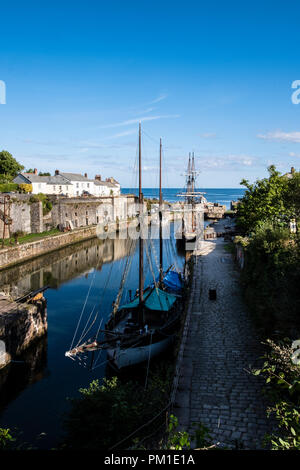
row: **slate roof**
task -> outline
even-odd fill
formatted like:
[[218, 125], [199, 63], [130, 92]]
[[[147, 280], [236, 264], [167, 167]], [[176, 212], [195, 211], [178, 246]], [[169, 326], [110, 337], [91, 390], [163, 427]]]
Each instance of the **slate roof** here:
[[70, 185], [70, 183], [66, 178], [61, 175], [47, 176], [41, 176], [31, 173], [19, 173], [15, 179], [14, 177], [14, 182], [18, 183], [22, 183], [23, 181], [22, 177], [26, 179], [30, 183], [45, 183], [55, 185]]
[[113, 188], [118, 187], [119, 183], [116, 181], [113, 183], [107, 181], [95, 180], [87, 178], [80, 174], [72, 173], [66, 173], [64, 172], [57, 175], [49, 176], [40, 176], [33, 173], [29, 173], [23, 172], [25, 173], [20, 173], [12, 180], [16, 183], [45, 183], [53, 185], [72, 185], [71, 181], [93, 182], [97, 186], [104, 186]]
[[61, 175], [71, 181], [71, 180], [76, 181], [88, 182], [92, 182], [95, 180], [87, 178], [84, 176], [80, 174], [74, 173], [69, 173], [63, 172], [59, 174]]

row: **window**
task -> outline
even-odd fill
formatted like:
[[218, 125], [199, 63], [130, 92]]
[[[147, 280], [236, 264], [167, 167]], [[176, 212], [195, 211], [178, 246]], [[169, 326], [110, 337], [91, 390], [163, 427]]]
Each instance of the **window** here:
[[89, 182], [88, 184], [87, 182], [87, 188], [91, 187], [90, 186]]
[[62, 186], [59, 186], [59, 190], [61, 193], [62, 189]]
[[56, 186], [53, 186], [53, 191], [56, 191]]
[[86, 225], [88, 225], [88, 218], [86, 218]]
[[77, 212], [75, 212], [75, 217], [77, 217]]
[[88, 216], [88, 211], [86, 211], [86, 216]]
[[[99, 222], [99, 216], [97, 216], [96, 220], [97, 218], [97, 225]], [[97, 248], [98, 250], [98, 247]]]
[[79, 191], [76, 191], [76, 195], [79, 196]]
[[76, 188], [79, 188], [79, 183], [76, 183]]

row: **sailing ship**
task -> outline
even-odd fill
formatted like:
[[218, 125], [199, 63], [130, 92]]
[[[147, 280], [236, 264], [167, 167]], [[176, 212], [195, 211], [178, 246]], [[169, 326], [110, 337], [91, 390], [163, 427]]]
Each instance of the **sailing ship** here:
[[184, 216], [182, 220], [182, 228], [176, 235], [177, 240], [182, 240], [186, 242], [194, 242], [199, 234], [199, 230], [201, 229], [197, 220], [197, 216], [204, 210], [204, 205], [206, 202], [204, 195], [205, 193], [196, 190], [196, 179], [199, 172], [195, 170], [195, 157], [193, 151], [192, 156], [189, 152], [188, 166], [186, 174], [186, 189], [181, 193], [177, 194], [177, 196], [183, 198], [184, 206]]
[[[119, 306], [120, 295], [118, 296], [109, 319], [104, 330], [98, 330], [104, 333], [104, 338], [100, 341], [96, 338], [89, 340], [65, 353], [69, 357], [73, 358], [89, 351], [106, 350], [108, 359], [112, 365], [119, 369], [145, 362], [165, 351], [173, 342], [176, 336], [183, 309], [182, 297], [183, 287], [183, 280], [181, 275], [170, 267], [167, 271], [163, 271], [162, 206], [162, 176], [161, 172], [162, 156], [162, 145], [160, 140], [160, 190], [159, 194], [160, 250], [159, 275], [150, 286], [144, 289], [144, 244], [140, 222], [139, 251], [139, 286], [135, 297], [126, 304]], [[142, 189], [142, 166], [141, 143], [141, 124], [139, 124], [139, 197], [140, 211], [143, 212], [144, 203]]]

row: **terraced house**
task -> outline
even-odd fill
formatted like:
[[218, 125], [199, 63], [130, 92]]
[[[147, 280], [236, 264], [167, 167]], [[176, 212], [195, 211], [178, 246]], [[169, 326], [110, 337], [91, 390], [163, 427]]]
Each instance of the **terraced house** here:
[[40, 176], [36, 168], [33, 173], [20, 173], [15, 177], [14, 182], [20, 184], [24, 183], [32, 185], [32, 194], [42, 193], [52, 195], [63, 195], [68, 197], [93, 196], [97, 197], [102, 196], [116, 196], [120, 195], [120, 185], [113, 177], [107, 178], [103, 181], [100, 175], [96, 175], [94, 179], [89, 179], [87, 173], [83, 175], [75, 173], [61, 172], [58, 169], [53, 176]]

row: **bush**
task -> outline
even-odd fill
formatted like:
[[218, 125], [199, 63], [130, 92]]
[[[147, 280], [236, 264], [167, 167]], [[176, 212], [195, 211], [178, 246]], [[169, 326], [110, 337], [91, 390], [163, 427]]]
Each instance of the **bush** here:
[[5, 193], [13, 192], [14, 191], [18, 191], [19, 187], [19, 185], [15, 183], [4, 183], [0, 184], [0, 192]]
[[272, 450], [300, 450], [300, 364], [292, 362], [292, 358], [296, 354], [289, 340], [282, 341], [278, 343], [268, 340], [267, 345], [269, 349], [268, 353], [264, 356], [265, 361], [262, 369], [257, 369], [252, 371], [254, 375], [261, 375], [265, 378], [267, 386], [266, 390], [272, 404], [267, 413], [276, 419], [279, 430], [268, 436], [266, 440], [271, 446]]
[[[147, 390], [139, 383], [131, 381], [123, 383], [115, 377], [111, 379], [104, 379], [101, 386], [98, 380], [93, 381], [88, 388], [79, 390], [81, 397], [71, 400], [72, 406], [65, 422], [67, 433], [65, 447], [72, 449], [89, 449], [106, 450], [128, 436], [142, 425], [148, 422], [165, 407], [169, 397], [170, 378], [169, 370], [149, 376]], [[127, 448], [134, 443], [134, 438], [141, 437], [144, 432], [149, 434], [149, 428], [146, 427], [143, 431], [124, 442], [121, 448]], [[160, 418], [163, 424], [165, 417], [163, 413]]]
[[0, 450], [7, 450], [11, 449], [12, 445], [15, 440], [13, 437], [9, 428], [0, 428]]
[[242, 275], [246, 298], [258, 326], [262, 328], [267, 336], [271, 336], [275, 333], [284, 336], [294, 334], [295, 330], [300, 332], [300, 287], [299, 283], [300, 273], [300, 257], [299, 242], [297, 238], [293, 239], [287, 229], [268, 223], [260, 225], [244, 245], [245, 253], [245, 265]]
[[49, 199], [50, 198], [46, 195], [42, 193], [38, 193], [37, 195], [33, 195], [31, 196], [29, 201], [32, 203], [41, 201], [42, 202], [43, 210], [43, 215], [45, 215], [49, 213], [52, 209], [53, 205]]
[[20, 185], [19, 183], [19, 187], [22, 192], [28, 194], [26, 193], [31, 193], [33, 189], [32, 186], [32, 184], [21, 183]]

